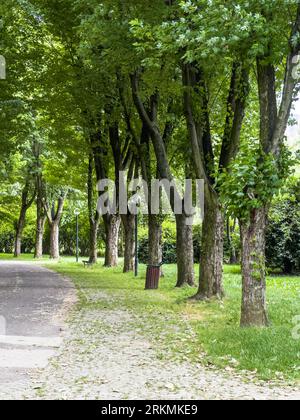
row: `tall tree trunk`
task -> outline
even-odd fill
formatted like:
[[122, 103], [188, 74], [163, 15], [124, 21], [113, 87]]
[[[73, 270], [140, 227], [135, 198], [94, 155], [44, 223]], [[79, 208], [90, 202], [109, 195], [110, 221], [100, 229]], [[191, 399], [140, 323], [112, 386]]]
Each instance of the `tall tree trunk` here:
[[118, 244], [119, 240], [120, 218], [118, 215], [106, 215], [104, 218], [105, 227], [106, 235], [106, 245], [105, 258], [105, 262], [104, 267], [114, 267], [118, 265]]
[[26, 216], [27, 211], [31, 206], [34, 201], [35, 196], [35, 192], [30, 200], [28, 200], [29, 191], [30, 187], [30, 183], [29, 180], [27, 180], [23, 190], [22, 193], [21, 208], [19, 218], [16, 225], [16, 234], [15, 238], [14, 255], [17, 259], [21, 254], [21, 246], [23, 231], [25, 226]]
[[158, 217], [155, 215], [149, 214], [148, 218], [148, 222], [149, 256], [149, 265], [158, 265], [162, 263], [162, 227]]
[[232, 235], [234, 233], [236, 224], [236, 220], [235, 218], [233, 228], [231, 228], [230, 223], [230, 215], [229, 217], [228, 215], [226, 224], [227, 234], [227, 241], [229, 248], [230, 257], [229, 258], [229, 263], [233, 265], [233, 264], [237, 264], [238, 261], [235, 247], [233, 242]]
[[200, 264], [200, 271], [199, 288], [198, 292], [194, 298], [202, 300], [209, 299], [213, 297], [221, 298], [224, 296], [223, 281], [223, 265], [224, 231], [224, 215], [216, 194], [206, 185], [205, 188], [205, 211], [202, 229], [202, 240]]
[[43, 182], [40, 174], [38, 174], [36, 178], [37, 199], [36, 202], [37, 209], [36, 213], [37, 217], [36, 226], [35, 251], [34, 258], [38, 259], [42, 258], [43, 254], [43, 242], [44, 230], [45, 224], [47, 217], [44, 210], [43, 199]]
[[241, 327], [247, 327], [254, 326], [259, 327], [268, 326], [268, 321], [266, 299], [265, 257], [265, 244], [266, 222], [267, 208], [252, 210], [251, 214], [250, 221], [241, 221], [240, 223], [242, 246], [242, 275], [243, 289], [242, 304]]
[[21, 254], [21, 245], [23, 232], [25, 224], [26, 215], [27, 209], [26, 207], [22, 207], [18, 221], [16, 227], [15, 247], [14, 250], [14, 257], [18, 258]]
[[122, 219], [124, 230], [125, 243], [124, 256], [124, 267], [123, 272], [126, 273], [134, 270], [135, 245], [135, 215], [133, 215], [129, 213], [130, 214], [124, 215], [123, 214]]
[[177, 259], [177, 268], [178, 270], [176, 287], [181, 287], [185, 285], [194, 286], [195, 273], [194, 272], [194, 259], [193, 236], [193, 226], [188, 224], [188, 218], [184, 215], [176, 215], [177, 239], [176, 237]]
[[53, 259], [59, 259], [60, 255], [59, 250], [59, 222], [52, 222], [50, 225], [50, 258]]
[[38, 214], [37, 217], [36, 236], [35, 247], [35, 251], [34, 258], [38, 259], [42, 258], [43, 254], [43, 241], [45, 224], [46, 220], [46, 216], [42, 214]]
[[89, 157], [88, 176], [88, 200], [89, 222], [90, 227], [89, 232], [89, 262], [96, 265], [98, 257], [98, 234], [100, 219], [99, 213], [97, 211], [94, 217], [94, 196], [93, 191], [94, 193], [93, 178], [93, 155], [91, 152]]
[[89, 248], [89, 262], [92, 264], [96, 264], [98, 259], [98, 238], [99, 224], [99, 220], [91, 220], [90, 218], [90, 230], [89, 235], [90, 233]]
[[59, 259], [60, 255], [59, 248], [59, 228], [63, 212], [64, 204], [65, 200], [67, 196], [67, 192], [65, 190], [58, 198], [57, 210], [55, 207], [55, 202], [52, 202], [52, 207], [50, 207], [49, 203], [46, 201], [43, 202], [44, 208], [47, 216], [50, 229], [50, 259]]
[[238, 258], [235, 247], [232, 245], [230, 249], [230, 264], [233, 265], [237, 264], [238, 262]]

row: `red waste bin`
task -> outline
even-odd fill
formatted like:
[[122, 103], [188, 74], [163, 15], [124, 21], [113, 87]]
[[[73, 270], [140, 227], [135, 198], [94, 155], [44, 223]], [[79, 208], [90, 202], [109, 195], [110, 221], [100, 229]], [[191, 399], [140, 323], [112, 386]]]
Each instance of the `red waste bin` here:
[[147, 271], [145, 289], [147, 290], [151, 290], [158, 289], [160, 276], [161, 268], [161, 264], [159, 265], [148, 265], [147, 267]]

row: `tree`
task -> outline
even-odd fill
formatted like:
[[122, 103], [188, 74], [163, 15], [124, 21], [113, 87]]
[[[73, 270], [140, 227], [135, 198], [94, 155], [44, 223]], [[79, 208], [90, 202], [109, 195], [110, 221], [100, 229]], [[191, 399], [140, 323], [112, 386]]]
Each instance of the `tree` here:
[[45, 198], [43, 202], [49, 225], [50, 229], [50, 259], [58, 259], [60, 255], [59, 246], [59, 228], [65, 202], [68, 192], [67, 190], [61, 189], [56, 190], [52, 188], [52, 191], [48, 189], [47, 194], [47, 198]]
[[43, 242], [45, 225], [47, 218], [43, 204], [43, 200], [45, 196], [45, 188], [42, 171], [41, 154], [41, 150], [42, 146], [40, 141], [35, 140], [33, 148], [35, 163], [35, 178], [36, 200], [36, 230], [35, 247], [34, 258], [38, 259], [42, 258], [43, 254]]
[[[256, 204], [250, 210], [246, 217], [241, 219], [242, 255], [243, 290], [241, 326], [268, 326], [268, 318], [266, 304], [265, 252], [266, 220], [272, 197], [282, 179], [286, 178], [285, 155], [284, 138], [298, 81], [295, 77], [295, 70], [298, 66], [294, 59], [300, 52], [300, 44], [298, 40], [300, 32], [300, 6], [299, 2], [292, 25], [292, 29], [287, 50], [286, 66], [283, 80], [278, 74], [276, 78], [277, 57], [272, 56], [273, 41], [270, 37], [262, 53], [257, 56], [258, 91], [260, 107], [260, 145], [257, 162], [261, 174], [269, 168], [274, 171], [275, 177], [271, 175], [268, 184], [267, 197], [265, 191], [255, 190], [254, 200]], [[267, 25], [274, 25], [276, 20], [267, 10], [263, 10], [262, 15], [266, 15]], [[278, 110], [277, 103], [277, 85], [283, 85], [280, 105]]]
[[20, 214], [18, 220], [16, 224], [16, 233], [15, 242], [14, 257], [20, 257], [21, 253], [21, 246], [22, 236], [25, 225], [26, 215], [27, 211], [32, 205], [35, 199], [36, 195], [36, 190], [31, 195], [31, 189], [32, 177], [30, 173], [26, 175], [25, 185], [22, 192]]

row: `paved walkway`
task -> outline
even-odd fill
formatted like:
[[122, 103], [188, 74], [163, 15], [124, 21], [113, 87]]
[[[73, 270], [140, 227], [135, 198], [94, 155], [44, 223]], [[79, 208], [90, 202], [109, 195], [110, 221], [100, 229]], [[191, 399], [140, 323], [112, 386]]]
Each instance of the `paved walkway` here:
[[65, 313], [68, 306], [68, 302], [74, 299], [75, 291], [69, 281], [50, 271], [35, 264], [15, 261], [10, 262], [0, 261], [0, 366], [1, 370], [0, 381], [0, 399], [20, 398], [30, 387], [30, 378], [36, 369], [45, 368], [49, 360], [55, 353], [62, 343], [61, 333], [63, 329]]

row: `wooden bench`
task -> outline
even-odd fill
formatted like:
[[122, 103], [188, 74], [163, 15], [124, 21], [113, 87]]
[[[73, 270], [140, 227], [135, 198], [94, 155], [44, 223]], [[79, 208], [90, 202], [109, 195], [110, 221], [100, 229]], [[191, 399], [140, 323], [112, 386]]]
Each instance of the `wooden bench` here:
[[93, 263], [89, 261], [82, 261], [84, 265], [84, 268], [89, 267], [93, 267], [94, 263]]

